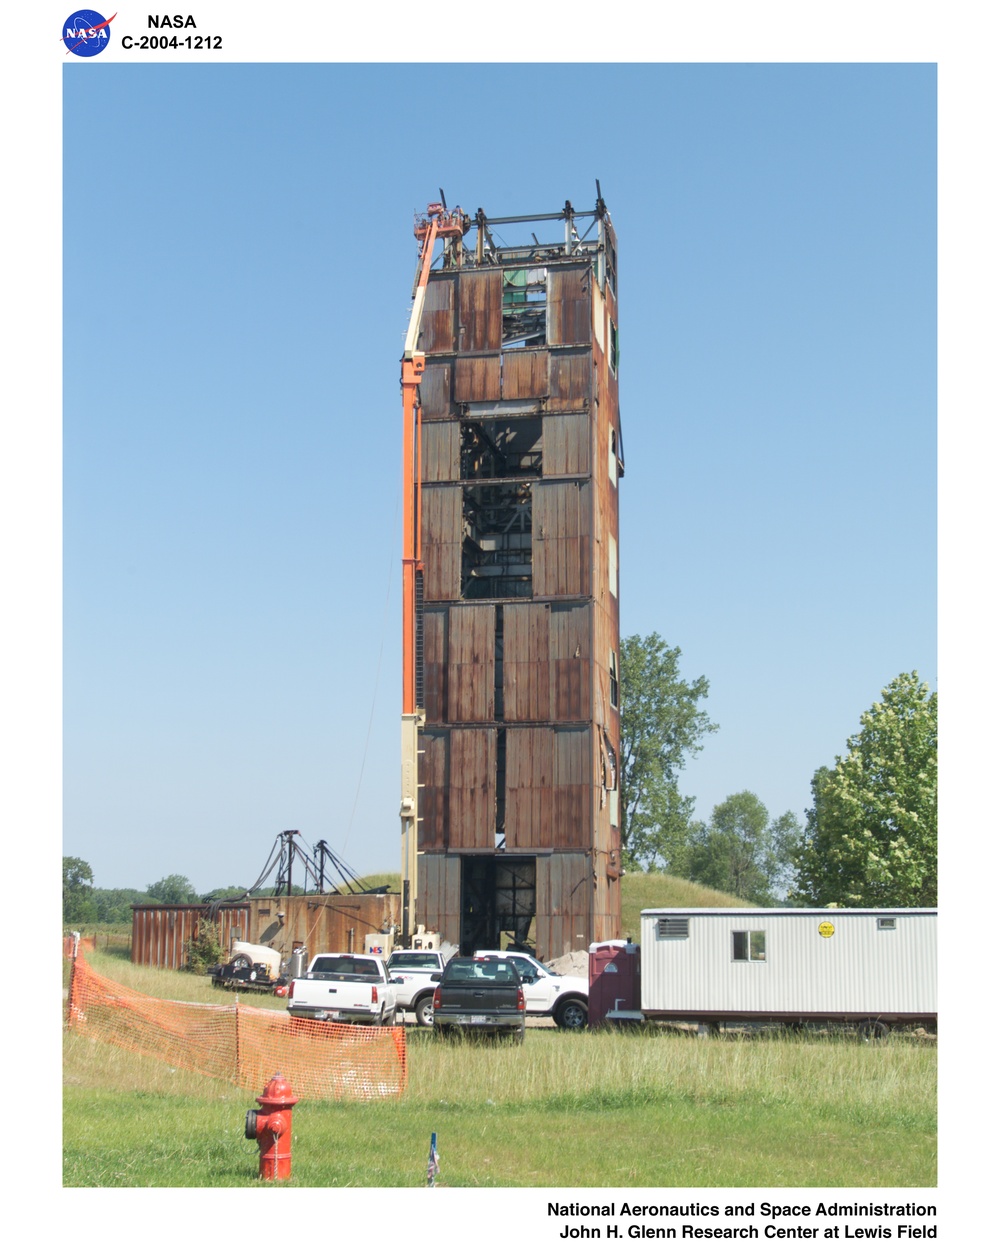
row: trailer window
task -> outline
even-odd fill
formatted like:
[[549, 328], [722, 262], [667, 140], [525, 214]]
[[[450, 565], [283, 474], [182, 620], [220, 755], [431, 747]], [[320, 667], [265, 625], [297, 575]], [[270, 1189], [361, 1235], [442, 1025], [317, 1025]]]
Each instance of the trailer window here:
[[761, 962], [766, 960], [766, 952], [765, 931], [760, 930], [752, 931], [739, 930], [732, 932], [732, 955], [733, 961], [742, 961]]
[[894, 930], [896, 927], [896, 921], [895, 917], [879, 917], [877, 920], [877, 930]]

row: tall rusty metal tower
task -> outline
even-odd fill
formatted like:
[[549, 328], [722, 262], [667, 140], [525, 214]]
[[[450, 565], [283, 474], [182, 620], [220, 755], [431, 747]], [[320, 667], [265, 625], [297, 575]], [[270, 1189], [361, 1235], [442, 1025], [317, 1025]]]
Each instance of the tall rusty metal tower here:
[[[617, 251], [614, 230], [598, 184], [595, 208], [509, 217], [471, 216], [435, 203], [415, 222], [420, 258], [402, 366], [404, 487], [402, 799], [404, 937], [420, 922], [467, 952], [507, 941], [532, 944], [544, 960], [620, 934], [618, 492], [624, 467], [618, 397]], [[531, 240], [508, 244], [500, 233]]]

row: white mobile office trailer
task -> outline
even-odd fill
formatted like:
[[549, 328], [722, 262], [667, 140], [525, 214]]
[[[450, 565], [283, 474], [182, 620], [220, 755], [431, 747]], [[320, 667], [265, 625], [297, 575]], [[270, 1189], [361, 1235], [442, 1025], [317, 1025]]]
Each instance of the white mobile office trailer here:
[[884, 1035], [893, 1024], [937, 1026], [936, 909], [648, 909], [641, 916], [641, 1007], [644, 1017], [711, 1025], [749, 1021], [795, 1024], [821, 1021], [854, 1024], [873, 1036]]

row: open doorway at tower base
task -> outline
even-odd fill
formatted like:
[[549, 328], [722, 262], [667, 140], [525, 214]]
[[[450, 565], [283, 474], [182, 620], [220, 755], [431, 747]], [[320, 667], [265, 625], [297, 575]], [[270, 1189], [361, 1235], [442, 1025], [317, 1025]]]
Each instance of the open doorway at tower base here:
[[528, 946], [536, 907], [536, 859], [531, 857], [468, 855], [462, 857], [461, 888], [461, 954], [468, 955], [479, 949], [498, 949], [505, 945]]

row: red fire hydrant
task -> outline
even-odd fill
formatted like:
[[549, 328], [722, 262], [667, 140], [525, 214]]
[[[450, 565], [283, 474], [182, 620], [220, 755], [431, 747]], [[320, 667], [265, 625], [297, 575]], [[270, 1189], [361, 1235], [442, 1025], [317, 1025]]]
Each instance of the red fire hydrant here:
[[261, 1110], [249, 1109], [246, 1114], [245, 1138], [258, 1141], [259, 1148], [259, 1175], [261, 1179], [286, 1179], [291, 1176], [292, 1108], [300, 1100], [293, 1095], [290, 1082], [278, 1072], [267, 1084], [256, 1100], [261, 1106]]

